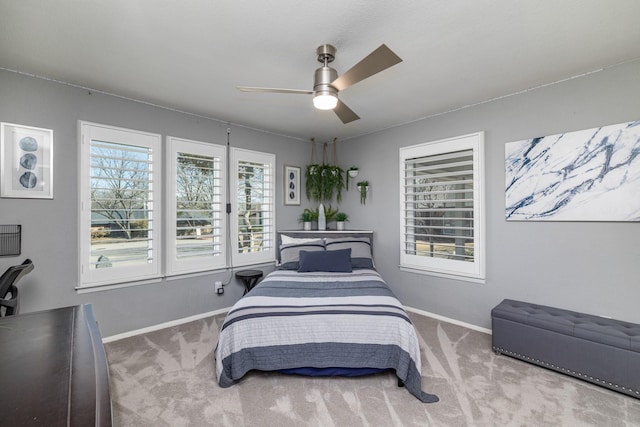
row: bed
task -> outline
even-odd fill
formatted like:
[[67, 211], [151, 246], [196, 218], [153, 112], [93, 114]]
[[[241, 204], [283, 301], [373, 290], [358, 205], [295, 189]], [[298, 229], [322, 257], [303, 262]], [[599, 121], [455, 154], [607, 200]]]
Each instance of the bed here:
[[269, 274], [231, 308], [221, 328], [215, 352], [217, 379], [220, 387], [230, 387], [251, 370], [270, 371], [307, 375], [360, 375], [393, 370], [407, 391], [424, 403], [438, 402], [438, 397], [422, 391], [420, 351], [416, 332], [405, 310], [374, 267], [371, 247], [372, 235], [341, 235], [321, 233], [299, 237], [283, 234], [278, 234], [279, 250], [278, 269]]

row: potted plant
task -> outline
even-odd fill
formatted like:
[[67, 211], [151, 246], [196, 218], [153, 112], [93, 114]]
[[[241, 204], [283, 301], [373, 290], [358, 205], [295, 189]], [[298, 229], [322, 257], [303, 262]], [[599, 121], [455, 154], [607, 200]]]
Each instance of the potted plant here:
[[346, 213], [342, 212], [337, 212], [335, 216], [337, 228], [337, 230], [341, 231], [344, 230], [345, 226], [345, 221], [348, 221], [348, 216]]
[[303, 212], [300, 219], [303, 223], [304, 230], [306, 231], [310, 231], [311, 229], [311, 225], [312, 221], [317, 220], [317, 213], [307, 208]]
[[327, 208], [328, 207], [324, 207], [325, 219], [326, 217], [327, 222], [333, 221], [335, 219], [338, 212], [338, 208], [334, 209], [330, 206]]
[[[345, 182], [345, 173], [343, 169], [336, 165], [337, 166], [330, 166], [331, 176], [332, 174], [329, 184], [333, 189], [332, 189], [331, 193], [336, 192], [336, 199], [338, 203], [342, 201], [342, 189], [346, 187]], [[331, 200], [333, 195], [332, 193], [326, 200]]]
[[317, 164], [311, 164], [307, 166], [305, 174], [305, 184], [306, 196], [308, 200], [321, 200], [321, 166]]
[[348, 190], [349, 177], [350, 178], [354, 178], [358, 176], [359, 171], [358, 167], [354, 166], [351, 166], [347, 171], [346, 180], [346, 184], [345, 188]]
[[364, 180], [363, 181], [359, 181], [357, 184], [358, 189], [360, 193], [360, 200], [361, 204], [365, 204], [368, 191], [368, 187], [369, 185], [368, 181]]
[[339, 166], [311, 164], [307, 166], [305, 174], [305, 185], [306, 195], [308, 200], [314, 200], [320, 202], [328, 202], [332, 200], [335, 193], [338, 203], [342, 198], [342, 189], [345, 188], [345, 172]]

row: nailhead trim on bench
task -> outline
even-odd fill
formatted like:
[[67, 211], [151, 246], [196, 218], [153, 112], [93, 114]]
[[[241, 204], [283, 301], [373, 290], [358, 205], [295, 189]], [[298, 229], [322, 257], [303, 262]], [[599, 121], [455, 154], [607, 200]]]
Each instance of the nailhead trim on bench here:
[[612, 387], [636, 394], [636, 395], [640, 396], [640, 391], [628, 388], [592, 377], [585, 374], [554, 365], [534, 358], [497, 347], [491, 346], [496, 353], [501, 353], [531, 362], [533, 362], [546, 367], [579, 377], [582, 377], [591, 381], [597, 382], [606, 386]]

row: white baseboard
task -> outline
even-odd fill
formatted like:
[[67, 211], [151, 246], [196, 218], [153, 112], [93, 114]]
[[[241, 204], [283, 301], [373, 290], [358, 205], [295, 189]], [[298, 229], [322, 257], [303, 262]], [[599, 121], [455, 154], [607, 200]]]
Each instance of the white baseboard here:
[[404, 308], [408, 311], [428, 317], [429, 317], [449, 323], [450, 323], [470, 329], [491, 335], [492, 331], [489, 329], [478, 326], [446, 317], [411, 307], [405, 306]]
[[[167, 322], [107, 337], [103, 338], [101, 342], [106, 343], [113, 342], [118, 340], [131, 337], [145, 333], [151, 332], [166, 328], [175, 326], [197, 320], [225, 313], [229, 311], [230, 307], [225, 308]], [[480, 327], [479, 326], [456, 320], [415, 308], [405, 306], [404, 308], [408, 311], [421, 315], [450, 323], [487, 334], [491, 334], [493, 332], [489, 329]]]
[[123, 333], [103, 338], [101, 342], [107, 343], [134, 336], [141, 334], [155, 331], [166, 328], [175, 326], [197, 320], [225, 313], [229, 311], [230, 307], [225, 308], [192, 316], [171, 321]]

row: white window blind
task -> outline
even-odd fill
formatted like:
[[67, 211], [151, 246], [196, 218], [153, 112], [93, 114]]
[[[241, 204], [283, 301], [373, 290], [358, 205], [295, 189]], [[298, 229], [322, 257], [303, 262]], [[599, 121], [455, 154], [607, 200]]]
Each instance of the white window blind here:
[[274, 261], [275, 255], [275, 155], [239, 149], [232, 149], [232, 187], [236, 193], [236, 198], [232, 215], [232, 225], [237, 234], [232, 256], [235, 265], [244, 265], [262, 262]]
[[455, 275], [459, 275], [482, 279], [484, 275], [484, 252], [483, 213], [482, 134], [475, 134], [456, 138], [408, 147], [400, 149], [401, 223], [401, 266]]
[[167, 274], [201, 271], [224, 267], [226, 262], [224, 238], [226, 233], [224, 206], [226, 199], [224, 182], [226, 178], [224, 163], [226, 150], [224, 146], [169, 137], [168, 142], [168, 166], [169, 174], [168, 191], [169, 203], [167, 215], [168, 256]]
[[160, 166], [160, 139], [159, 135], [89, 123], [80, 121], [81, 143], [81, 222], [80, 226], [81, 270], [81, 286], [92, 286], [158, 277], [160, 273], [160, 195], [159, 188]]

